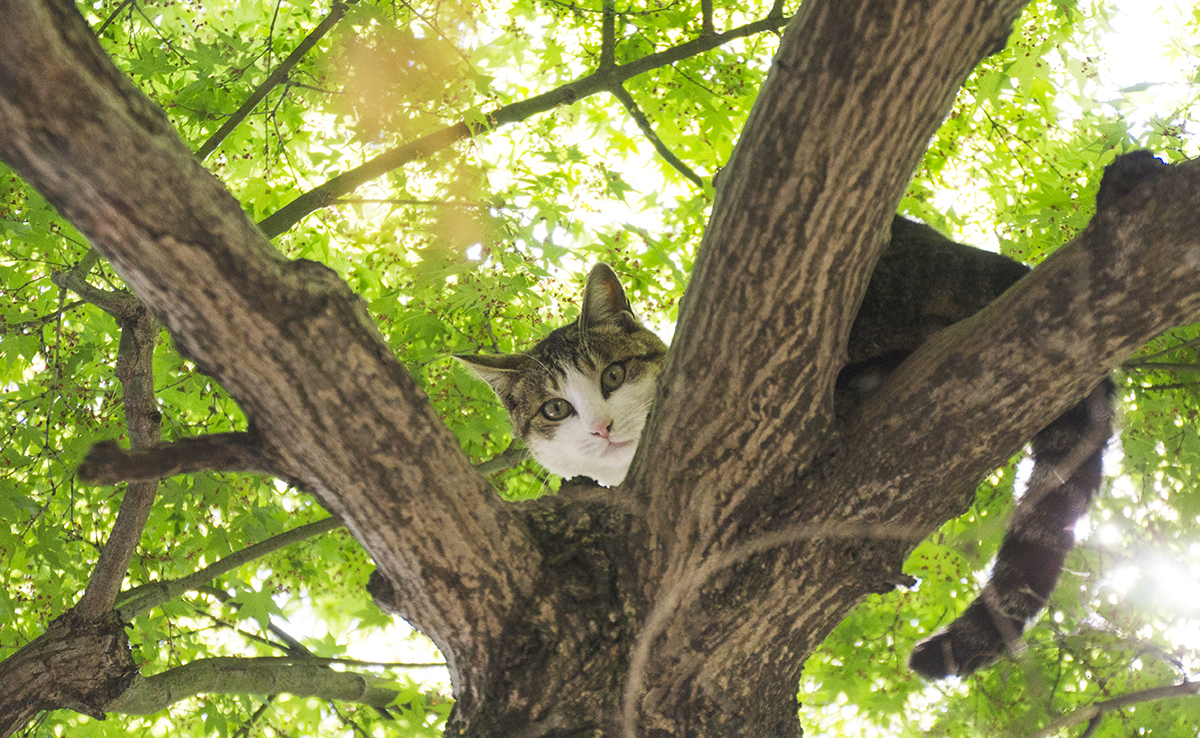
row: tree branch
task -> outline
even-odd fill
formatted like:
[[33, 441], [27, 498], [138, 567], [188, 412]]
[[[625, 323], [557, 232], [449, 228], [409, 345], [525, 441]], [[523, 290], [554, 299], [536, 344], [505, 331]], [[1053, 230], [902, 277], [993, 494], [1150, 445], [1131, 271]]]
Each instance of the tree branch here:
[[617, 41], [615, 23], [616, 17], [615, 0], [602, 0], [602, 25], [600, 58], [597, 70], [605, 70], [615, 66], [615, 50]]
[[[934, 527], [957, 512], [975, 483], [1087, 392], [1136, 348], [1165, 330], [1200, 318], [1200, 263], [1194, 234], [1200, 230], [1200, 176], [1195, 165], [1147, 165], [1143, 157], [1117, 159], [1092, 227], [983, 312], [938, 334], [885, 381], [854, 418], [843, 424], [832, 416], [833, 386], [844, 361], [849, 331], [895, 207], [919, 156], [971, 67], [1006, 38], [1021, 2], [926, 6], [897, 3], [884, 20], [872, 5], [873, 24], [860, 4], [805, 2], [786, 33], [776, 61], [717, 189], [716, 202], [683, 303], [655, 408], [625, 486], [648, 514], [643, 597], [657, 609], [687, 578], [733, 542], [751, 540], [786, 525], [845, 522]], [[733, 700], [725, 688], [768, 669], [791, 681], [797, 667], [784, 659], [763, 661], [768, 650], [807, 654], [844, 614], [825, 617], [822, 604], [893, 586], [910, 542], [866, 540], [852, 550], [816, 540], [754, 557], [708, 587], [736, 589], [743, 604], [723, 610], [662, 607], [669, 622], [653, 635], [644, 676], [625, 693], [622, 713], [640, 726], [664, 708], [662, 695], [710, 680], [712, 692]], [[694, 657], [698, 632], [719, 633], [694, 673], [679, 667]], [[930, 55], [931, 39], [904, 30], [938, 28], [938, 52]], [[852, 583], [838, 575], [848, 558], [858, 559]], [[799, 613], [797, 592], [806, 592], [809, 609]], [[783, 688], [763, 701], [785, 704]], [[879, 578], [861, 576], [866, 559]], [[743, 595], [758, 576], [768, 579]], [[720, 675], [702, 664], [721, 663]]]
[[120, 13], [133, 4], [134, 0], [123, 0], [101, 24], [95, 31], [95, 36], [100, 37], [107, 28], [116, 18]]
[[1175, 698], [1194, 696], [1200, 693], [1200, 681], [1186, 681], [1178, 684], [1144, 690], [1127, 694], [1108, 700], [1100, 702], [1075, 710], [1044, 728], [1032, 734], [1029, 738], [1049, 738], [1065, 728], [1082, 723], [1088, 723], [1091, 732], [1105, 714], [1137, 704]]
[[302, 194], [259, 223], [259, 227], [269, 239], [278, 236], [316, 210], [326, 207], [363, 184], [405, 164], [430, 155], [459, 141], [482, 135], [508, 124], [525, 120], [535, 115], [607, 90], [631, 78], [720, 46], [734, 40], [777, 29], [787, 24], [789, 19], [778, 16], [769, 16], [720, 34], [701, 37], [632, 62], [587, 74], [546, 93], [500, 107], [487, 114], [483, 123], [460, 122], [390, 150], [359, 166], [335, 176], [318, 186]]
[[243, 432], [232, 432], [181, 439], [173, 443], [159, 444], [148, 448], [125, 451], [114, 441], [95, 443], [77, 469], [77, 477], [91, 484], [108, 485], [126, 481], [155, 481], [180, 474], [210, 471], [273, 474], [270, 466], [260, 454], [259, 449], [251, 434]]
[[129, 688], [108, 706], [107, 712], [142, 715], [158, 712], [183, 699], [200, 694], [241, 694], [266, 696], [284, 693], [295, 695], [360, 703], [378, 707], [387, 707], [400, 693], [383, 685], [389, 682], [374, 675], [335, 671], [322, 664], [294, 658], [251, 658], [215, 657], [197, 660], [150, 677], [137, 677]]
[[301, 42], [255, 89], [238, 110], [197, 150], [196, 155], [200, 160], [204, 160], [219, 147], [226, 137], [236, 129], [250, 114], [272, 89], [284, 81], [295, 66], [334, 26], [345, 14], [349, 6], [354, 4], [358, 0], [336, 0], [329, 13]]
[[1160, 357], [1190, 348], [1195, 348], [1200, 345], [1200, 338], [1195, 338], [1149, 354], [1145, 354], [1138, 357], [1138, 362], [1147, 362]]
[[[771, 71], [731, 159], [718, 182], [712, 216], [680, 309], [680, 316], [655, 408], [626, 483], [650, 511], [646, 595], [649, 600], [694, 568], [720, 542], [743, 535], [775, 507], [780, 483], [793, 478], [816, 458], [832, 421], [831, 392], [844, 355], [854, 314], [846, 308], [860, 302], [890, 219], [924, 147], [949, 109], [958, 88], [980, 58], [1001, 46], [1024, 2], [926, 6], [901, 3], [868, 11], [861, 4], [804, 2], [787, 29]], [[743, 612], [748, 629], [764, 622]], [[789, 632], [773, 633], [781, 644], [795, 637]], [[706, 396], [702, 414], [689, 399]], [[755, 649], [735, 636], [728, 643], [746, 648]], [[714, 351], [723, 357], [720, 368], [712, 365]], [[769, 639], [761, 633], [749, 637], [764, 645]], [[689, 628], [682, 618], [671, 627]], [[686, 435], [669, 429], [690, 428]]]
[[1121, 365], [1122, 370], [1143, 372], [1148, 371], [1200, 372], [1200, 364], [1184, 363], [1171, 363], [1144, 361], [1134, 361], [1132, 362], [1126, 362]]
[[[1171, 166], [1158, 163], [1135, 181], [1131, 193], [1110, 202], [1100, 201], [1091, 225], [981, 312], [933, 337], [886, 380], [869, 406], [864, 407], [841, 442], [858, 449], [863, 469], [877, 469], [879, 479], [905, 479], [906, 488], [938, 487], [943, 472], [967, 481], [980, 478], [1018, 448], [1021, 444], [1084, 395], [1134, 350], [1172, 327], [1193, 323], [1200, 317], [1200, 298], [1193, 289], [1200, 267], [1193, 236], [1200, 225], [1200, 160]], [[854, 487], [868, 496], [867, 509], [889, 510], [895, 516], [906, 503], [911, 523], [912, 500], [902, 491]], [[918, 412], [928, 437], [924, 446], [902, 450], [897, 420], [903, 412]], [[1119, 158], [1106, 172], [1101, 191], [1135, 162], [1151, 158], [1144, 152]], [[930, 476], [928, 438], [937, 438], [936, 456], [953, 460], [952, 468]], [[1152, 295], [1161, 302], [1151, 315], [1141, 295]], [[987, 365], [986, 382], [973, 367], [982, 359]], [[954, 505], [947, 499], [937, 518], [951, 511]], [[870, 444], [887, 443], [891, 453], [882, 453]], [[976, 429], [969, 434], [955, 436], [957, 427]], [[837, 481], [848, 484], [858, 473], [849, 470], [849, 477]], [[886, 494], [891, 502], [876, 508]], [[939, 399], [931, 406], [931, 392]]]
[[342, 527], [342, 522], [332, 516], [318, 521], [298, 527], [242, 549], [219, 560], [191, 574], [171, 581], [146, 584], [122, 593], [117, 608], [123, 620], [127, 622], [151, 609], [170, 601], [250, 562], [293, 544]]
[[134, 315], [141, 305], [135, 297], [127, 292], [102, 290], [93, 286], [86, 281], [87, 276], [101, 257], [94, 249], [89, 249], [80, 260], [71, 269], [52, 273], [50, 277], [52, 282], [61, 289], [72, 291], [79, 295], [85, 302], [94, 305], [118, 320]]
[[232, 734], [233, 738], [246, 738], [249, 734], [250, 730], [256, 725], [263, 715], [271, 706], [274, 700], [274, 696], [268, 696], [243, 723], [237, 731]]
[[84, 304], [90, 304], [85, 300], [78, 300], [69, 303], [65, 303], [53, 312], [43, 316], [0, 325], [0, 336], [9, 333], [22, 333], [27, 330], [38, 328], [55, 321], [63, 314]]
[[[932, 528], [994, 459], [1090, 387], [1148, 332], [1200, 311], [1194, 219], [1200, 212], [1194, 166], [1147, 172], [1106, 200], [1080, 246], [1063, 249], [987, 311], [937, 337], [898, 370], [854, 416], [834, 418], [830, 399], [851, 323], [891, 214], [923, 148], [972, 64], [1004, 39], [1020, 2], [884, 3], [804, 2], [721, 184], [639, 459], [618, 506], [576, 501], [509, 506], [499, 502], [375, 332], [364, 305], [324, 267], [282, 259], [171, 133], [163, 113], [135, 92], [98, 51], [68, 0], [0, 0], [0, 155], [87, 235], [146, 304], [167, 322], [179, 346], [209, 370], [243, 408], [266, 452], [276, 455], [364, 544], [405, 615], [447, 653], [461, 715], [518, 720], [531, 712], [527, 689], [507, 689], [510, 670], [532, 679], [564, 649], [575, 659], [570, 633], [596, 632], [596, 645], [617, 655], [568, 665], [581, 675], [598, 663], [604, 730], [619, 728], [621, 712], [644, 725], [682, 726], [696, 713], [714, 735], [795, 731], [794, 697], [800, 664], [860, 594], [894, 585], [910, 531]], [[835, 520], [855, 533], [909, 527], [902, 538], [815, 538], [799, 534]], [[696, 571], [704, 571], [705, 607], [676, 607]], [[634, 681], [621, 669], [632, 637], [645, 656]], [[574, 588], [548, 592], [558, 570], [570, 568]], [[566, 732], [567, 712], [550, 713], [540, 727]], [[610, 685], [634, 684], [619, 705]], [[576, 99], [576, 88], [562, 88], [554, 105]], [[493, 120], [462, 135], [474, 135], [502, 123]], [[612, 79], [588, 76], [601, 90]]]
[[[233, 631], [250, 641], [259, 643], [269, 648], [280, 650], [290, 657], [301, 658], [309, 658], [313, 655], [300, 641], [288, 633], [269, 616], [265, 625], [267, 631], [278, 638], [282, 643], [242, 628], [198, 607], [197, 614], [210, 620], [216, 625]], [[222, 604], [228, 604], [234, 599], [233, 595], [218, 587], [210, 585], [200, 585], [195, 591], [212, 597]], [[233, 602], [231, 606], [236, 610], [241, 610], [241, 603]]]
[[333, 204], [342, 205], [365, 204], [383, 204], [417, 206], [444, 207], [454, 208], [485, 209], [496, 207], [490, 203], [482, 201], [438, 200], [421, 200], [398, 198], [340, 198]]
[[[157, 443], [160, 435], [161, 415], [158, 411], [153, 384], [153, 352], [161, 324], [131, 295], [121, 294], [123, 302], [132, 303], [133, 307], [126, 307], [129, 312], [120, 318], [121, 335], [116, 362], [115, 373], [122, 385], [123, 406], [131, 448], [142, 449]], [[157, 480], [131, 483], [127, 488], [115, 521], [83, 596], [75, 608], [77, 615], [86, 620], [94, 619], [112, 608], [140, 539], [156, 496], [157, 484]]]
[[617, 83], [610, 91], [624, 106], [640, 129], [662, 158], [684, 176], [702, 189], [705, 181], [673, 153], [656, 134], [649, 120], [628, 91], [621, 85]]
[[505, 450], [496, 456], [475, 466], [481, 475], [489, 476], [494, 473], [511, 468], [515, 466], [528, 458], [528, 450], [514, 440]]
[[[859, 304], [886, 227], [925, 145], [952, 104], [955, 92], [980, 58], [1002, 45], [1023, 2], [935, 6], [895, 5], [888, 23], [874, 23], [862, 4], [804, 3], [785, 34], [771, 72], [730, 161], [719, 180], [712, 215], [685, 295], [658, 401], [642, 445], [658, 459], [644, 479], [647, 509], [664, 511], [651, 520], [662, 555], [654, 567], [668, 566], [674, 541], [688, 541], [684, 551], [704, 550], [743, 504], [747, 505], [815, 456], [830, 421], [830, 396], [854, 317], [844, 306]], [[664, 429], [693, 426], [699, 419], [688, 401], [702, 385], [711, 403], [697, 438], [723, 439], [710, 448]], [[699, 458], [730, 458], [731, 469], [698, 478]], [[955, 43], [930, 55], [932, 27]], [[716, 346], [728, 360], [714, 373], [711, 357]], [[775, 393], [783, 386], [796, 389], [780, 407]], [[911, 110], [915, 115], [878, 117], [884, 110]], [[642, 464], [636, 459], [629, 478], [637, 481]], [[754, 342], [745, 341], [747, 325], [755, 327]], [[732, 456], [717, 447], [737, 445]]]
[[[45, 633], [0, 663], [0, 736], [8, 736], [25, 725], [40, 710], [66, 708], [103, 719], [103, 705], [127, 688], [136, 673], [124, 624], [111, 609], [147, 520], [155, 496], [156, 482], [130, 485], [123, 499], [115, 523], [81, 599], [73, 608], [50, 624]], [[133, 447], [157, 442], [160, 418], [153, 393], [152, 357], [159, 325], [137, 299], [126, 293], [100, 291], [87, 284], [86, 277], [101, 256], [92, 248], [71, 269], [53, 274], [52, 281], [62, 289], [71, 289], [115, 316], [121, 329], [115, 373], [121, 383], [127, 430]], [[8, 18], [4, 3], [0, 1], [0, 16]]]

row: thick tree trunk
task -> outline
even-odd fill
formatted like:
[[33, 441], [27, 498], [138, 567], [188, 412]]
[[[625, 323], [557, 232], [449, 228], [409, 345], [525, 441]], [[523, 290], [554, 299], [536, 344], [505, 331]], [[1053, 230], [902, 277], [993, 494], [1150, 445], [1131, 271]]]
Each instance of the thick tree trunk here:
[[412, 380], [378, 338], [360, 301], [327, 268], [283, 259], [172, 133], [164, 116], [111, 67], [68, 0], [0, 0], [0, 155], [74, 222], [169, 328], [177, 344], [231, 393], [250, 419], [254, 455], [264, 467], [310, 491], [347, 524], [379, 565], [371, 587], [379, 602], [433, 637], [448, 657], [458, 702], [448, 731], [466, 735], [795, 735], [795, 685], [803, 660], [864, 593], [894, 587], [907, 550], [961, 505], [979, 478], [1142, 343], [1167, 327], [1198, 318], [1200, 179], [1195, 167], [1154, 167], [1139, 159], [1117, 173], [1093, 227], [989, 309], [938, 337], [880, 388], [880, 401], [835, 422], [831, 392], [857, 306], [904, 184], [962, 80], [980, 57], [1001, 45], [1022, 2], [806, 1], [791, 27], [735, 155], [725, 171], [645, 441], [625, 488], [609, 491], [568, 486], [557, 499], [504, 505], [469, 464]]
[[627, 484], [646, 511], [646, 557], [638, 578], [647, 619], [633, 651], [621, 712], [625, 735], [650, 720], [680, 734], [748, 735], [767, 725], [774, 734], [796, 731], [793, 696], [804, 658], [865, 593], [894, 587], [905, 552], [919, 539], [911, 530], [899, 541], [825, 539], [786, 546], [764, 544], [763, 531], [834, 522], [855, 508], [846, 505], [834, 514], [826, 501], [846, 498], [847, 491], [821, 483], [828, 469], [811, 467], [829, 437], [833, 381], [843, 363], [849, 330], [893, 212], [926, 144], [948, 111], [959, 86], [980, 59], [1002, 47], [1025, 0], [1001, 2], [805, 2], [790, 25], [731, 161], [721, 173], [714, 210], [684, 299], [669, 362], [639, 461]]

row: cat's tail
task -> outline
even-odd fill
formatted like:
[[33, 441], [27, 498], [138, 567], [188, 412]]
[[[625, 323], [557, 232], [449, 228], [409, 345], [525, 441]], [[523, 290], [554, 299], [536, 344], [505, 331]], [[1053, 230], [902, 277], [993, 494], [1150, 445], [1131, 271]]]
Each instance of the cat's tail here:
[[1086, 512], [1101, 483], [1103, 449], [1112, 432], [1112, 398], [1116, 388], [1107, 378], [1084, 400], [1063, 414], [1032, 440], [1034, 465], [1026, 492], [1017, 507], [994, 564], [990, 581], [966, 611], [946, 628], [917, 644], [909, 660], [910, 668], [928, 679], [940, 679], [952, 675], [966, 676], [998, 658], [1009, 644], [1015, 644], [1027, 622], [1044, 607], [1060, 576], [1066, 555], [1075, 544], [1074, 526], [1078, 518]]

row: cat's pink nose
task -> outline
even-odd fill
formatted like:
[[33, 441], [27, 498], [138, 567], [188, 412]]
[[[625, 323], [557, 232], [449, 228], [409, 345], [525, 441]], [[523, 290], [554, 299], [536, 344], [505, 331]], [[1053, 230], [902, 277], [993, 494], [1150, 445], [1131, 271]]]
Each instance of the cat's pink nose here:
[[592, 435], [598, 436], [608, 441], [612, 423], [611, 419], [606, 421], [599, 421], [595, 424], [593, 426], [591, 431]]

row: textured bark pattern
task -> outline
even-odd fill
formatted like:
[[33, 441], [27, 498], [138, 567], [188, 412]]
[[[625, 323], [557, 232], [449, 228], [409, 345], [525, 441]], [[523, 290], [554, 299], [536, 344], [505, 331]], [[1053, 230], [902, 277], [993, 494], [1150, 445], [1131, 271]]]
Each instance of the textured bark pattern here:
[[[853, 510], [852, 500], [805, 472], [821, 451], [832, 425], [832, 386], [844, 359], [850, 326], [883, 241], [881, 237], [926, 143], [948, 110], [958, 87], [979, 59], [1003, 45], [1023, 1], [970, 3], [801, 3], [730, 162], [720, 174], [716, 203], [681, 308], [674, 343], [642, 452], [627, 482], [647, 510], [648, 559], [641, 574], [650, 620], [635, 649], [623, 718], [627, 727], [653, 718], [664, 730], [734, 735], [752, 732], [747, 723], [795, 726], [794, 707], [782, 694], [793, 690], [803, 658], [844, 615], [843, 605], [898, 574], [898, 559], [874, 572], [809, 568], [846, 555], [847, 543], [836, 540], [811, 540], [753, 556], [728, 573], [731, 582], [751, 581], [747, 594], [723, 608], [683, 607], [696, 593], [691, 574], [710, 562], [737, 557], [763, 529], [810, 525], [814, 537]], [[695, 633], [711, 633], [704, 660], [694, 657]], [[897, 558], [905, 546], [881, 544]], [[691, 712], [697, 701], [708, 704], [708, 711]]]
[[53, 622], [45, 633], [4, 663], [5, 668], [0, 671], [0, 735], [8, 735], [21, 728], [39, 711], [49, 709], [70, 709], [99, 718], [103, 717], [106, 706], [128, 688], [137, 673], [123, 625], [114, 613], [84, 622], [69, 613]]
[[854, 316], [894, 207], [924, 147], [971, 67], [1004, 39], [1022, 2], [975, 0], [952, 2], [806, 0], [791, 27], [732, 161], [721, 176], [717, 205], [687, 293], [651, 425], [624, 490], [568, 490], [557, 499], [505, 506], [472, 468], [408, 375], [379, 340], [360, 301], [324, 266], [281, 258], [169, 129], [165, 116], [126, 82], [103, 56], [68, 0], [0, 0], [0, 155], [84, 232], [170, 330], [176, 342], [242, 404], [264, 465], [312, 493], [345, 522], [380, 566], [375, 593], [436, 640], [449, 661], [458, 701], [448, 731], [470, 736], [796, 735], [795, 682], [804, 659], [864, 593], [893, 587], [906, 551], [961, 507], [976, 481], [1085, 393], [1136, 347], [1163, 330], [1200, 317], [1200, 175], [1194, 166], [1135, 166], [1103, 200], [1093, 227], [980, 313], [934, 336], [853, 413], [835, 419], [831, 400]]

